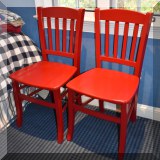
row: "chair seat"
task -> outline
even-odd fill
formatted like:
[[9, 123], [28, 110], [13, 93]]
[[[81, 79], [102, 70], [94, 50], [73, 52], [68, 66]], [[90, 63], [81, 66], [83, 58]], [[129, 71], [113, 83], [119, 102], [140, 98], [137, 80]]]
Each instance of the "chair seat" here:
[[41, 88], [52, 89], [56, 89], [62, 86], [73, 76], [77, 69], [76, 67], [63, 64], [55, 62], [52, 62], [42, 61], [26, 67], [19, 70], [10, 75], [11, 78], [19, 82], [24, 84]]
[[136, 76], [121, 72], [99, 68], [95, 68], [82, 74], [69, 82], [67, 85], [67, 87], [79, 93], [96, 98], [111, 102], [123, 103], [127, 103], [131, 100], [138, 88], [139, 82], [139, 78]]

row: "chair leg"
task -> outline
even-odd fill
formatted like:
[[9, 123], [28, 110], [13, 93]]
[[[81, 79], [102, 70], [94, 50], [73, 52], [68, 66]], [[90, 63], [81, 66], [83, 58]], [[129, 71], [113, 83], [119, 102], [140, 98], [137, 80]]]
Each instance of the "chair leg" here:
[[64, 127], [63, 124], [63, 113], [61, 97], [60, 93], [60, 89], [53, 91], [54, 95], [54, 99], [56, 108], [55, 111], [56, 109], [56, 113], [57, 127], [57, 140], [59, 144], [63, 142]]
[[76, 103], [79, 105], [83, 104], [82, 103], [82, 98], [80, 94], [77, 94], [78, 97]]
[[69, 88], [68, 90], [68, 118], [69, 116], [68, 121], [68, 127], [67, 140], [70, 141], [71, 141], [73, 137], [74, 127], [75, 113], [74, 108], [73, 104], [74, 106], [74, 95], [73, 90], [72, 92]]
[[137, 115], [136, 117], [137, 113], [137, 101], [138, 97], [137, 94], [136, 94], [132, 103], [133, 103], [132, 106], [133, 104], [133, 109], [130, 119], [132, 122], [135, 122], [136, 120]]
[[49, 91], [49, 94], [51, 98], [51, 102], [54, 103], [54, 96], [53, 91]]
[[22, 125], [22, 101], [19, 96], [20, 92], [19, 86], [18, 82], [17, 82], [13, 80], [12, 84], [13, 88], [13, 92], [15, 103], [17, 116], [16, 123], [18, 127], [21, 127]]
[[104, 101], [100, 100], [99, 101], [99, 107], [101, 112], [104, 112]]
[[[118, 123], [117, 125], [118, 137], [118, 141], [120, 141], [120, 125]], [[118, 112], [116, 112], [116, 117], [120, 118], [121, 114]]]
[[120, 137], [119, 142], [118, 155], [118, 159], [121, 160], [124, 158], [125, 150], [126, 141], [127, 131], [127, 116], [126, 109], [126, 105], [122, 105], [121, 110], [121, 115], [120, 130], [120, 134], [119, 139]]

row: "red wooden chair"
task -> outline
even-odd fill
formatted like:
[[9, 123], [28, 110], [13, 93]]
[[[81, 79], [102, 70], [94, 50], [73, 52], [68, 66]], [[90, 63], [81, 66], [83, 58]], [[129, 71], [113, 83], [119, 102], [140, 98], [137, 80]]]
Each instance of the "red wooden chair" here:
[[[82, 33], [84, 14], [84, 9], [74, 9], [62, 7], [55, 7], [43, 8], [39, 7], [37, 11], [38, 11], [38, 23], [41, 47], [43, 60], [40, 62], [29, 66], [19, 70], [10, 75], [10, 77], [13, 81], [13, 88], [15, 101], [16, 105], [17, 115], [17, 126], [21, 128], [22, 122], [22, 101], [25, 100], [55, 109], [56, 113], [57, 125], [57, 132], [58, 136], [57, 137], [58, 143], [62, 143], [63, 139], [63, 134], [64, 130], [63, 123], [63, 112], [66, 107], [62, 108], [62, 99], [67, 93], [66, 89], [62, 94], [59, 89], [66, 84], [75, 74], [79, 74], [80, 70], [80, 55], [81, 49]], [[43, 89], [46, 89], [50, 91], [53, 99], [53, 103], [48, 102], [41, 100], [33, 98], [34, 94], [38, 92]], [[69, 65], [61, 63], [55, 62], [48, 62], [48, 55], [63, 56], [72, 59], [73, 65]], [[39, 88], [35, 91], [27, 95], [20, 93], [20, 90], [28, 86]], [[60, 23], [62, 19], [62, 36], [61, 38]], [[55, 31], [55, 37], [52, 31], [53, 25], [54, 21]], [[47, 24], [47, 28], [45, 30], [44, 22], [45, 20]]]
[[[118, 150], [119, 156], [123, 157], [125, 149], [127, 126], [129, 120], [136, 121], [137, 97], [139, 84], [141, 72], [142, 64], [143, 60], [150, 27], [152, 17], [152, 13], [143, 14], [133, 11], [119, 9], [101, 10], [97, 8], [95, 11], [95, 36], [96, 58], [96, 68], [88, 71], [78, 76], [74, 79], [67, 83], [68, 90], [69, 124], [67, 138], [68, 141], [72, 140], [73, 136], [75, 113], [77, 111], [79, 111], [101, 119], [110, 121], [116, 123], [120, 125], [119, 148]], [[106, 69], [102, 68], [102, 63], [103, 61], [125, 65], [135, 68], [133, 75], [118, 71]], [[104, 112], [104, 101], [110, 102], [119, 105], [121, 110], [120, 116], [115, 116], [109, 115]], [[123, 36], [123, 41], [122, 46], [121, 53], [119, 56], [118, 52], [119, 44], [118, 46], [119, 38], [119, 28], [120, 22], [124, 22], [124, 32], [122, 32]], [[83, 107], [94, 99], [99, 99], [99, 107], [100, 111], [98, 112], [85, 107]], [[129, 37], [128, 33], [129, 31], [129, 27], [132, 27], [133, 33], [129, 56], [127, 56], [127, 45]], [[102, 39], [101, 34], [101, 25], [100, 20], [104, 21], [105, 26], [104, 28], [105, 32], [104, 39], [105, 42], [104, 49], [102, 49], [101, 44]], [[114, 33], [114, 38], [113, 45], [111, 45], [110, 36], [110, 24], [114, 24], [112, 23], [115, 22]], [[83, 94], [91, 98], [83, 103], [77, 103], [76, 99], [82, 96]], [[113, 46], [113, 55], [111, 52], [109, 47]], [[141, 31], [139, 31], [139, 27], [143, 27]], [[140, 32], [140, 38], [138, 38], [138, 32]]]

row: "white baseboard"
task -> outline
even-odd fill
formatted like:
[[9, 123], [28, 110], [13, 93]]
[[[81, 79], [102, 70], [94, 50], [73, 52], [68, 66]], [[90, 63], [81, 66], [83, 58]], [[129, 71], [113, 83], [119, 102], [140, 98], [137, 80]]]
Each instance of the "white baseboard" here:
[[141, 104], [138, 104], [137, 109], [137, 114], [138, 116], [154, 120], [159, 121], [160, 121], [160, 108], [155, 107]]
[[[142, 104], [138, 104], [137, 107], [137, 116], [145, 118], [154, 120], [159, 121], [160, 121], [160, 108], [155, 107]], [[104, 108], [114, 110], [116, 110], [116, 105], [115, 105], [111, 103], [105, 102], [104, 104]], [[94, 100], [88, 104], [92, 105], [97, 106], [98, 106], [98, 100], [94, 99], [96, 100]], [[85, 96], [82, 96], [82, 101], [86, 101], [84, 100], [89, 99]]]
[[[154, 120], [159, 121], [160, 121], [160, 108], [155, 107], [142, 104], [138, 104], [137, 107], [137, 116], [145, 118]], [[105, 102], [104, 104], [104, 108], [114, 110], [116, 110], [116, 105], [115, 105], [111, 103]], [[47, 94], [48, 96], [48, 91], [42, 90], [44, 91], [40, 93], [40, 97], [41, 96], [44, 98], [46, 98]], [[94, 99], [96, 100], [94, 100], [88, 104], [92, 105], [97, 106], [98, 106], [98, 100]], [[82, 101], [85, 101], [89, 98], [86, 96], [82, 96]], [[61, 87], [61, 93], [63, 89]]]

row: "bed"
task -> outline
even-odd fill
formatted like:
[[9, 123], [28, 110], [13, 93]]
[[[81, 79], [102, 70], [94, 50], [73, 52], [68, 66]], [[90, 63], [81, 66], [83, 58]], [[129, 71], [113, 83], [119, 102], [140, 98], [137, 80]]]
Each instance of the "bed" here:
[[[13, 97], [12, 82], [10, 78], [9, 79], [9, 75], [15, 71], [19, 70], [19, 69], [34, 63], [41, 61], [41, 53], [39, 49], [35, 43], [26, 35], [23, 33], [10, 33], [4, 32], [0, 34], [0, 129], [6, 128], [11, 122], [12, 121], [16, 114], [15, 106]], [[35, 89], [30, 87], [22, 91], [26, 94]], [[23, 102], [23, 107], [27, 106], [28, 102]]]

